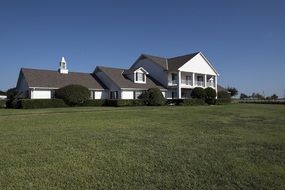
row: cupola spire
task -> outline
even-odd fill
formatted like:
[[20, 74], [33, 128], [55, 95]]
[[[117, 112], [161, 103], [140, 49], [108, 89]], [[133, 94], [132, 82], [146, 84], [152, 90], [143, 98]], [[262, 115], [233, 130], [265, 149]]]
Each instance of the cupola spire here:
[[59, 71], [61, 74], [68, 74], [67, 64], [64, 57], [62, 57], [60, 62]]

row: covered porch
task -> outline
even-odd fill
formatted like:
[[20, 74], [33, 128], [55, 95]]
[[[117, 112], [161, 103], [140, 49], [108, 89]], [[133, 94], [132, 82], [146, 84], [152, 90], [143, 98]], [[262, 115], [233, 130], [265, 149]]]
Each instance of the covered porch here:
[[192, 89], [196, 87], [200, 87], [205, 88], [210, 87], [216, 90], [217, 92], [217, 76], [215, 75], [205, 74], [190, 72], [185, 72], [179, 71], [175, 73], [170, 73], [168, 79], [168, 86], [171, 87], [177, 87], [177, 98], [183, 98], [182, 89]]

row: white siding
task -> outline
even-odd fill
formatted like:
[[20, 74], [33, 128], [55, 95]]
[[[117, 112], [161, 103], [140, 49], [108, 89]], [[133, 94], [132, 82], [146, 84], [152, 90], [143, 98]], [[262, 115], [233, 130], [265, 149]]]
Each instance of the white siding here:
[[196, 56], [186, 63], [181, 67], [177, 70], [179, 70], [183, 72], [192, 72], [196, 73], [212, 75], [216, 75], [215, 71], [212, 68], [203, 57], [199, 54], [196, 55]]
[[163, 97], [166, 98], [166, 92], [162, 92]]
[[102, 94], [104, 93], [101, 91], [95, 91], [95, 99], [102, 99]]
[[107, 99], [108, 97], [108, 91], [106, 90], [102, 91], [95, 91], [95, 99]]
[[31, 93], [31, 99], [51, 99], [51, 90], [32, 90]]
[[5, 99], [8, 97], [4, 95], [0, 95], [0, 100]]
[[140, 60], [136, 63], [135, 64], [136, 67], [143, 67], [148, 73], [149, 71], [149, 75], [162, 84], [166, 86], [167, 86], [168, 81], [167, 78], [167, 72], [165, 72], [163, 68], [158, 65], [147, 59], [142, 59], [144, 60]]
[[133, 99], [134, 95], [134, 91], [121, 91], [121, 99]]

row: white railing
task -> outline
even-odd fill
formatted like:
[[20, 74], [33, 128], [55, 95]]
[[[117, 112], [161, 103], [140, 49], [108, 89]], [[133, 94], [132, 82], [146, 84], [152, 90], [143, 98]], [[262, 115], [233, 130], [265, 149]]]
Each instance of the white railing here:
[[204, 81], [195, 81], [195, 85], [198, 86], [204, 86]]
[[190, 80], [181, 80], [181, 84], [186, 85], [192, 85], [192, 81]]
[[168, 85], [177, 85], [178, 84], [177, 80], [170, 80], [169, 82], [168, 80]]
[[214, 82], [207, 82], [207, 87], [213, 87], [214, 89], [215, 85]]

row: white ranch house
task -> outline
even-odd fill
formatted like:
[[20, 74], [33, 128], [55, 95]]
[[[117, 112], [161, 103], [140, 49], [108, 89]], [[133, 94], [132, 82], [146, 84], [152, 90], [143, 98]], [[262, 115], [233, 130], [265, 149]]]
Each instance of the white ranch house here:
[[8, 98], [7, 97], [6, 95], [0, 95], [0, 100], [4, 100]]
[[201, 52], [170, 58], [166, 58], [143, 54], [141, 55], [129, 69], [113, 68], [101, 66], [97, 66], [93, 73], [88, 73], [68, 72], [67, 63], [64, 58], [61, 59], [59, 69], [56, 71], [21, 68], [16, 88], [21, 94], [22, 98], [39, 99], [49, 99], [54, 98], [55, 90], [64, 86], [71, 84], [78, 84], [87, 87], [90, 91], [90, 99], [137, 99], [142, 92], [150, 88], [156, 87], [160, 89], [164, 97], [168, 99], [173, 99], [190, 98], [191, 90], [196, 87], [200, 87], [204, 88], [211, 87], [217, 91], [221, 88], [218, 84], [218, 78], [219, 74], [213, 66]]

